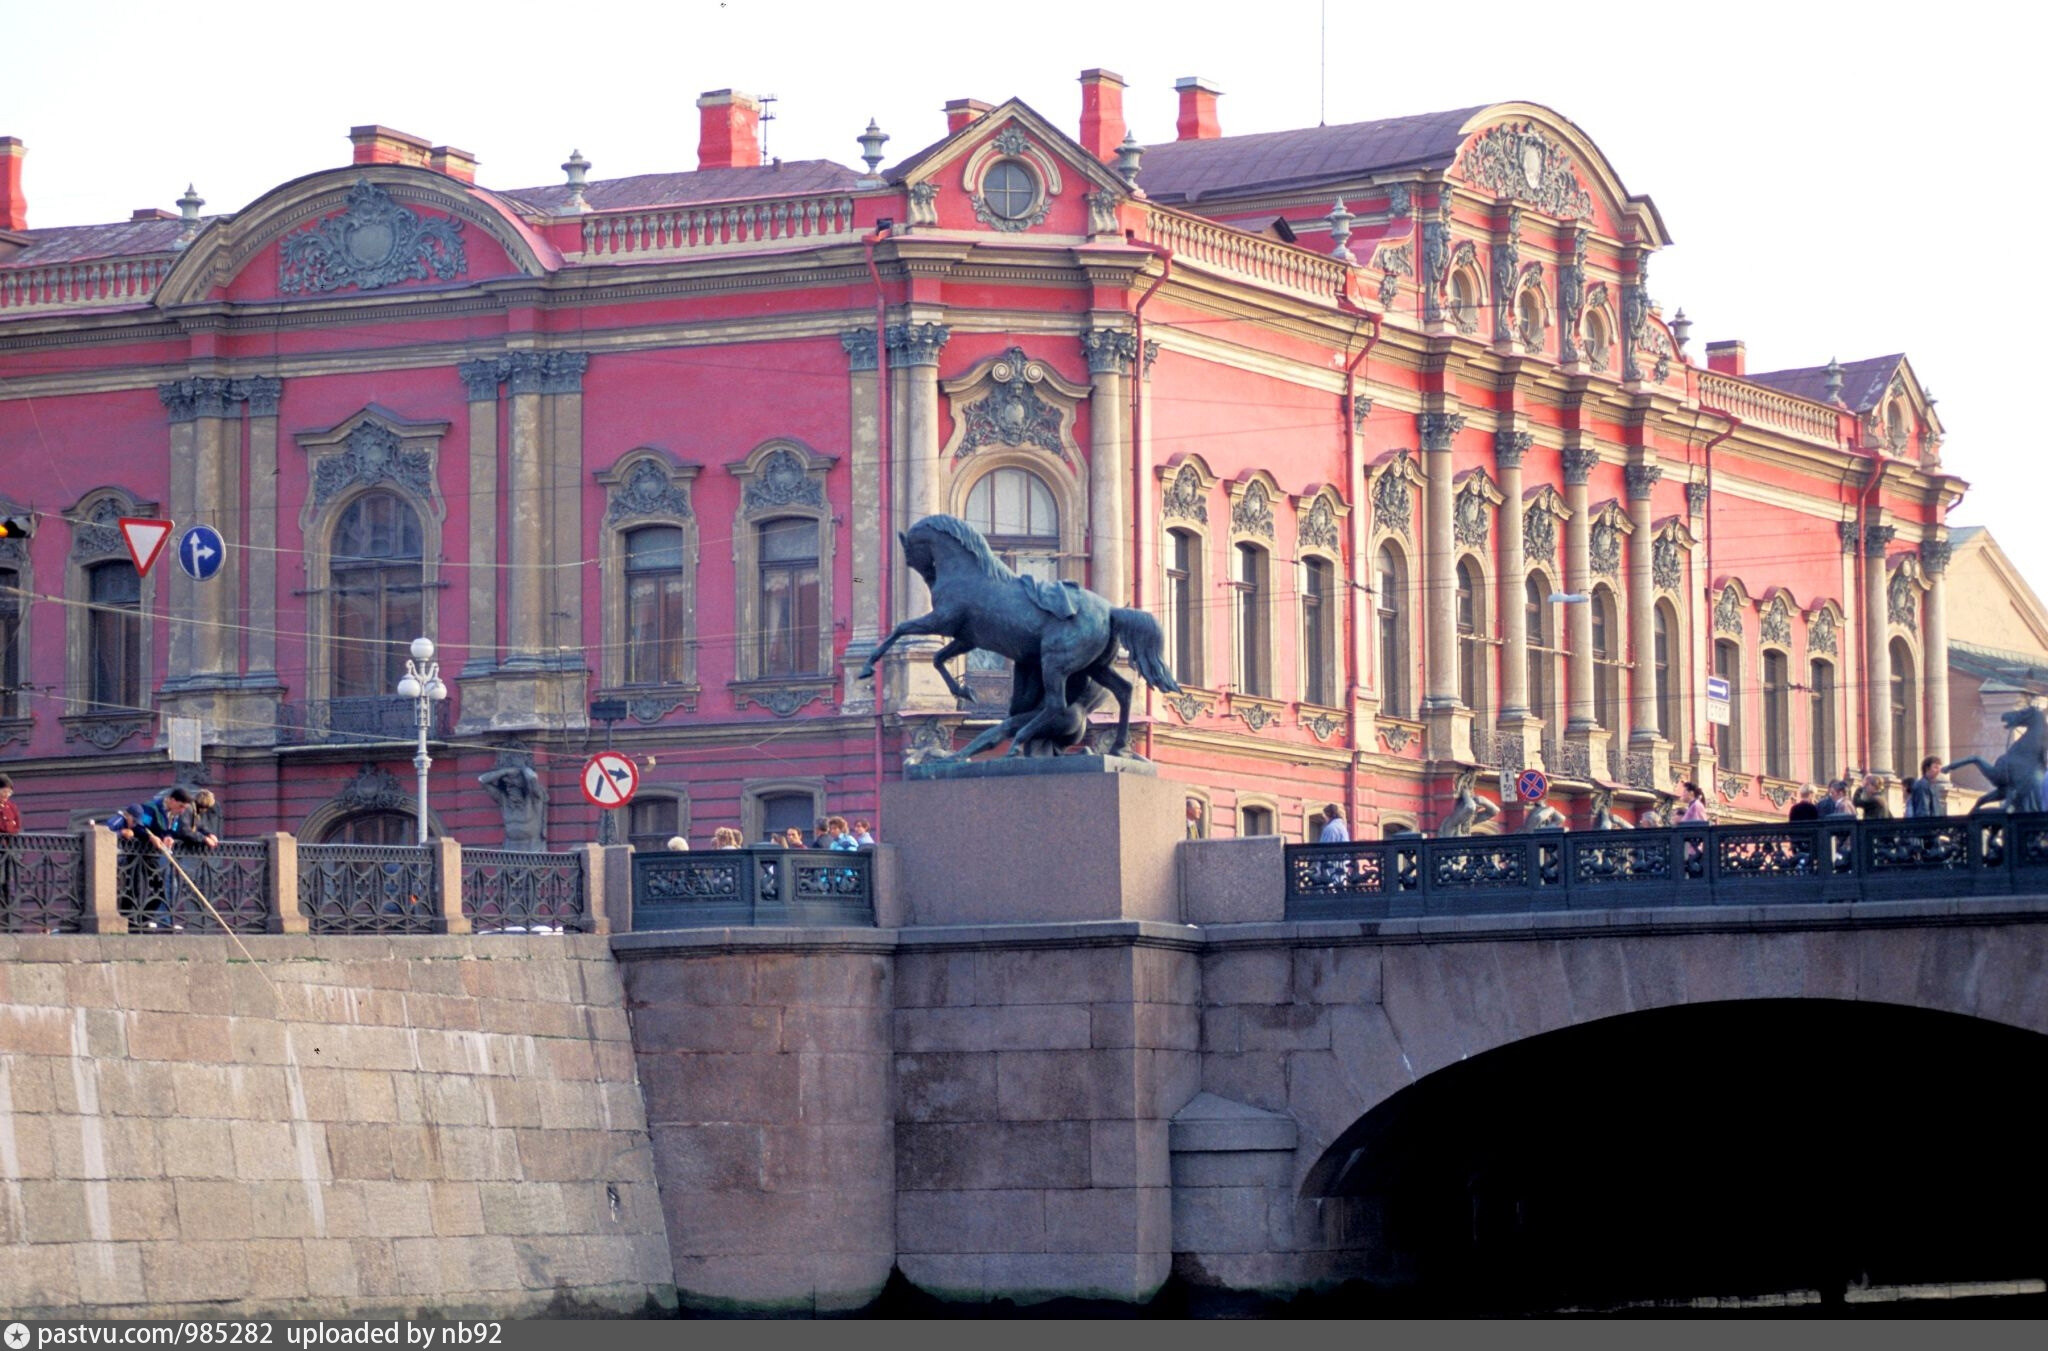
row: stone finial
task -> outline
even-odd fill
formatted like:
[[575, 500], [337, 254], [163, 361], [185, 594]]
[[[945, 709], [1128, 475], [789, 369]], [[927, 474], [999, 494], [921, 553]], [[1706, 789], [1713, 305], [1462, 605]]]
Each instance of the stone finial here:
[[862, 158], [867, 167], [869, 177], [876, 177], [883, 158], [883, 145], [891, 139], [887, 133], [881, 131], [875, 118], [872, 117], [864, 133], [856, 138], [862, 149]]
[[183, 225], [175, 246], [181, 249], [195, 238], [201, 227], [199, 212], [206, 200], [197, 194], [194, 185], [189, 183], [185, 193], [178, 201]]
[[1137, 186], [1141, 163], [1145, 150], [1132, 133], [1128, 132], [1116, 150], [1114, 171], [1134, 193], [1138, 191]]
[[1844, 381], [1844, 372], [1838, 360], [1832, 357], [1826, 368], [1826, 382], [1824, 388], [1824, 400], [1830, 403], [1840, 403]]
[[565, 205], [565, 211], [581, 214], [592, 210], [585, 197], [586, 176], [591, 164], [581, 154], [579, 149], [572, 149], [571, 157], [560, 166], [565, 172], [570, 195]]
[[1341, 195], [1336, 198], [1335, 203], [1327, 218], [1330, 225], [1333, 244], [1332, 257], [1345, 263], [1356, 263], [1355, 257], [1348, 247], [1348, 240], [1352, 233], [1351, 225], [1355, 214], [1348, 211]]

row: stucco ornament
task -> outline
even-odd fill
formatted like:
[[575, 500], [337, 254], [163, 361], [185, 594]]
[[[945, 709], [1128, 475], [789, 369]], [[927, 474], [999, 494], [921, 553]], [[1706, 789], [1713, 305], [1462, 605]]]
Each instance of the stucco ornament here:
[[1592, 216], [1592, 197], [1580, 183], [1568, 152], [1528, 123], [1499, 125], [1479, 135], [1465, 147], [1460, 163], [1461, 176], [1474, 185], [1529, 204], [1550, 215], [1571, 220]]
[[1257, 535], [1270, 540], [1274, 538], [1275, 528], [1270, 494], [1261, 480], [1252, 480], [1232, 504], [1231, 528], [1235, 533]]
[[1586, 253], [1590, 232], [1582, 228], [1574, 232], [1573, 251], [1570, 262], [1559, 268], [1560, 344], [1559, 361], [1568, 365], [1580, 359], [1577, 341], [1585, 305]]
[[1738, 636], [1742, 633], [1741, 605], [1740, 594], [1734, 586], [1723, 587], [1714, 609], [1713, 620], [1715, 632]]
[[1312, 503], [1298, 526], [1298, 540], [1301, 545], [1336, 550], [1340, 542], [1336, 513], [1328, 497], [1320, 494]]
[[1401, 278], [1414, 276], [1412, 244], [1405, 242], [1397, 246], [1379, 248], [1374, 256], [1373, 262], [1382, 269], [1383, 274], [1379, 284], [1378, 296], [1382, 305], [1391, 305], [1398, 293]]
[[1527, 507], [1524, 516], [1524, 560], [1528, 563], [1554, 563], [1556, 558], [1556, 532], [1557, 516], [1541, 502]]
[[1682, 567], [1680, 546], [1676, 538], [1668, 534], [1655, 539], [1652, 551], [1652, 582], [1657, 589], [1665, 591], [1678, 591], [1682, 584]]
[[1454, 505], [1454, 536], [1457, 546], [1484, 551], [1488, 543], [1491, 517], [1484, 480], [1476, 477], [1469, 480], [1459, 492]]
[[467, 266], [459, 219], [425, 217], [396, 203], [389, 194], [366, 179], [359, 179], [348, 195], [345, 209], [283, 239], [279, 253], [279, 287], [286, 294], [336, 291], [350, 286], [367, 291], [407, 281], [447, 280], [463, 275]]
[[1762, 613], [1760, 624], [1760, 637], [1763, 643], [1789, 648], [1791, 641], [1791, 626], [1789, 609], [1782, 595], [1773, 597]]
[[1009, 739], [1009, 756], [1058, 755], [1088, 739], [1088, 716], [1106, 694], [1116, 697], [1120, 718], [1104, 754], [1127, 754], [1132, 683], [1113, 669], [1120, 651], [1127, 650], [1138, 675], [1167, 695], [1182, 691], [1165, 662], [1163, 632], [1157, 620], [1142, 610], [1117, 607], [1077, 584], [1045, 581], [1017, 574], [995, 556], [978, 529], [949, 514], [926, 516], [899, 535], [907, 565], [925, 581], [933, 599], [929, 613], [900, 623], [871, 651], [858, 676], [869, 680], [886, 651], [903, 637], [937, 635], [950, 640], [933, 654], [932, 661], [949, 690], [966, 705], [975, 698], [946, 665], [956, 657], [987, 649], [1015, 663], [1009, 716], [980, 734], [953, 758], [964, 759]]
[[743, 508], [750, 511], [800, 504], [823, 509], [825, 503], [822, 485], [812, 476], [794, 451], [779, 447], [766, 458], [758, 475], [748, 483], [744, 496]]
[[1404, 450], [1383, 470], [1374, 483], [1372, 494], [1375, 521], [1381, 528], [1395, 531], [1405, 538], [1410, 534], [1413, 509], [1412, 497], [1405, 472], [1407, 456]]
[[1184, 464], [1169, 483], [1162, 501], [1163, 518], [1191, 520], [1203, 524], [1208, 523], [1208, 509], [1201, 475], [1193, 465]]
[[1917, 632], [1917, 599], [1914, 580], [1904, 570], [1894, 573], [1888, 586], [1887, 603], [1889, 621], [1904, 628], [1910, 633]]
[[396, 810], [406, 806], [408, 801], [403, 785], [389, 771], [373, 764], [364, 764], [353, 779], [337, 795], [338, 802], [351, 811]]
[[1613, 520], [1603, 519], [1595, 522], [1589, 535], [1589, 563], [1592, 571], [1600, 576], [1613, 577], [1618, 575], [1621, 562], [1621, 532]]
[[687, 494], [657, 462], [643, 458], [630, 471], [625, 481], [613, 489], [605, 523], [609, 525], [630, 517], [669, 517], [687, 521], [693, 514]]
[[954, 454], [958, 460], [985, 446], [999, 444], [1010, 447], [1031, 446], [1071, 462], [1060, 432], [1060, 410], [1040, 395], [1036, 387], [1047, 378], [1043, 363], [1027, 358], [1021, 348], [1013, 347], [989, 369], [990, 393], [964, 409], [965, 431]]
[[1810, 616], [1807, 626], [1807, 643], [1809, 651], [1832, 655], [1838, 652], [1837, 622], [1833, 610], [1823, 607]]
[[364, 422], [349, 434], [340, 453], [323, 457], [315, 467], [312, 500], [317, 507], [350, 487], [390, 481], [425, 499], [433, 494], [433, 468], [431, 455], [423, 450], [405, 450], [400, 437], [390, 429], [374, 422]]
[[1449, 276], [1450, 258], [1449, 222], [1446, 214], [1445, 218], [1425, 220], [1423, 224], [1423, 308], [1425, 322], [1440, 322], [1443, 316], [1444, 288]]

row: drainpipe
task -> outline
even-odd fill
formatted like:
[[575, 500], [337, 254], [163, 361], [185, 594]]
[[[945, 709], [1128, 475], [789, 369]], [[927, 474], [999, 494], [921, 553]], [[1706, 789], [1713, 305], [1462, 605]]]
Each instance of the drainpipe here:
[[[1130, 390], [1130, 416], [1129, 439], [1132, 469], [1130, 507], [1132, 608], [1144, 609], [1145, 581], [1149, 571], [1149, 561], [1141, 551], [1144, 491], [1147, 462], [1142, 450], [1143, 402], [1142, 396], [1145, 362], [1144, 307], [1171, 275], [1173, 263], [1172, 251], [1153, 242], [1137, 240], [1134, 229], [1126, 232], [1127, 244], [1156, 256], [1163, 264], [1162, 272], [1155, 278], [1133, 306], [1134, 351]], [[1145, 683], [1145, 746], [1148, 759], [1154, 750], [1152, 728], [1154, 692], [1149, 681]]]
[[[1367, 560], [1359, 556], [1360, 531], [1356, 523], [1364, 509], [1363, 496], [1350, 490], [1363, 487], [1363, 450], [1354, 431], [1359, 370], [1381, 337], [1383, 322], [1380, 316], [1358, 309], [1341, 291], [1337, 298], [1339, 310], [1355, 313], [1372, 325], [1365, 345], [1345, 368], [1345, 392], [1339, 419], [1340, 446], [1347, 464], [1347, 493], [1353, 497], [1352, 569], [1357, 569]], [[1346, 807], [1350, 829], [1357, 831], [1360, 811], [1358, 761], [1360, 746], [1358, 711], [1363, 675], [1356, 659], [1347, 663], [1351, 667], [1346, 710], [1347, 742]], [[1346, 578], [1353, 633], [1350, 652], [1354, 657], [1361, 649], [1362, 637], [1371, 633], [1369, 625], [1361, 623], [1360, 585], [1353, 577]]]
[[[885, 638], [891, 629], [890, 585], [892, 486], [891, 398], [886, 339], [886, 298], [876, 261], [876, 244], [890, 235], [892, 221], [884, 218], [873, 232], [862, 237], [866, 265], [876, 291], [875, 326], [878, 389], [877, 393], [878, 437], [877, 456], [879, 520], [877, 570], [878, 634]], [[878, 838], [883, 827], [882, 802], [886, 671], [878, 671], [875, 678], [872, 765], [876, 793], [873, 822]]]
[[[1731, 436], [1744, 425], [1741, 419], [1722, 408], [1702, 404], [1699, 411], [1725, 420], [1729, 425], [1705, 444], [1703, 456], [1707, 502], [1704, 514], [1706, 594], [1710, 624], [1715, 580], [1713, 548], [1714, 496], [1713, 486], [1714, 478], [1712, 454], [1714, 447]], [[1710, 743], [1715, 750], [1718, 765], [1719, 737], [1716, 725], [1709, 724]], [[1711, 671], [1713, 648], [1710, 636], [1708, 651], [1709, 675]]]

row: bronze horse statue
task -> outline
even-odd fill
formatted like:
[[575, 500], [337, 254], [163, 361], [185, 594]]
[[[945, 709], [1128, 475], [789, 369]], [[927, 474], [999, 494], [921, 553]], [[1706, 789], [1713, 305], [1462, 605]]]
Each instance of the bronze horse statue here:
[[1087, 715], [1106, 690], [1118, 700], [1119, 721], [1107, 754], [1127, 754], [1132, 684], [1112, 669], [1120, 648], [1127, 648], [1140, 675], [1156, 688], [1177, 693], [1180, 688], [1163, 660], [1163, 635], [1156, 619], [1140, 609], [1115, 608], [1098, 595], [1070, 582], [1047, 582], [1016, 573], [996, 557], [979, 531], [956, 516], [925, 516], [899, 535], [907, 564], [923, 578], [933, 597], [929, 613], [900, 623], [869, 655], [858, 675], [871, 679], [878, 661], [899, 638], [941, 634], [950, 640], [931, 658], [950, 691], [963, 702], [974, 698], [945, 665], [949, 660], [977, 649], [994, 652], [1016, 663], [1010, 715], [949, 758], [964, 759], [1007, 738], [1012, 756], [1060, 751], [1085, 737]]
[[2048, 779], [2048, 717], [2039, 706], [2029, 705], [2001, 714], [2001, 721], [2008, 731], [2016, 726], [2026, 729], [1993, 764], [1977, 756], [1965, 757], [1943, 767], [1944, 774], [1966, 765], [1975, 766], [1994, 786], [1972, 808], [1973, 813], [2002, 802], [2001, 810], [2017, 813], [2030, 813], [2044, 811], [2043, 779]]

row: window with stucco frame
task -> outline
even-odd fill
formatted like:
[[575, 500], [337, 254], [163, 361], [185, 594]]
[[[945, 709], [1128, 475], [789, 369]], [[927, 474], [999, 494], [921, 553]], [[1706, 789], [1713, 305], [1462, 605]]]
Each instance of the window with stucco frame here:
[[[673, 698], [686, 707], [693, 707], [699, 689], [697, 604], [701, 556], [700, 530], [692, 494], [701, 466], [682, 463], [659, 448], [643, 446], [628, 453], [594, 477], [606, 492], [606, 507], [598, 539], [603, 643], [598, 667], [602, 687], [624, 693]], [[635, 530], [667, 527], [681, 531], [682, 638], [679, 679], [630, 683], [630, 544]]]
[[[836, 527], [827, 491], [827, 474], [836, 461], [793, 439], [779, 438], [764, 442], [746, 457], [727, 466], [740, 485], [740, 505], [734, 519], [732, 535], [735, 570], [735, 684], [739, 703], [760, 702], [781, 716], [796, 712], [789, 699], [825, 695], [831, 690], [837, 613], [835, 601]], [[771, 677], [763, 668], [761, 645], [765, 620], [761, 604], [762, 583], [761, 528], [773, 521], [802, 518], [816, 523], [818, 552], [818, 633], [809, 672]]]

